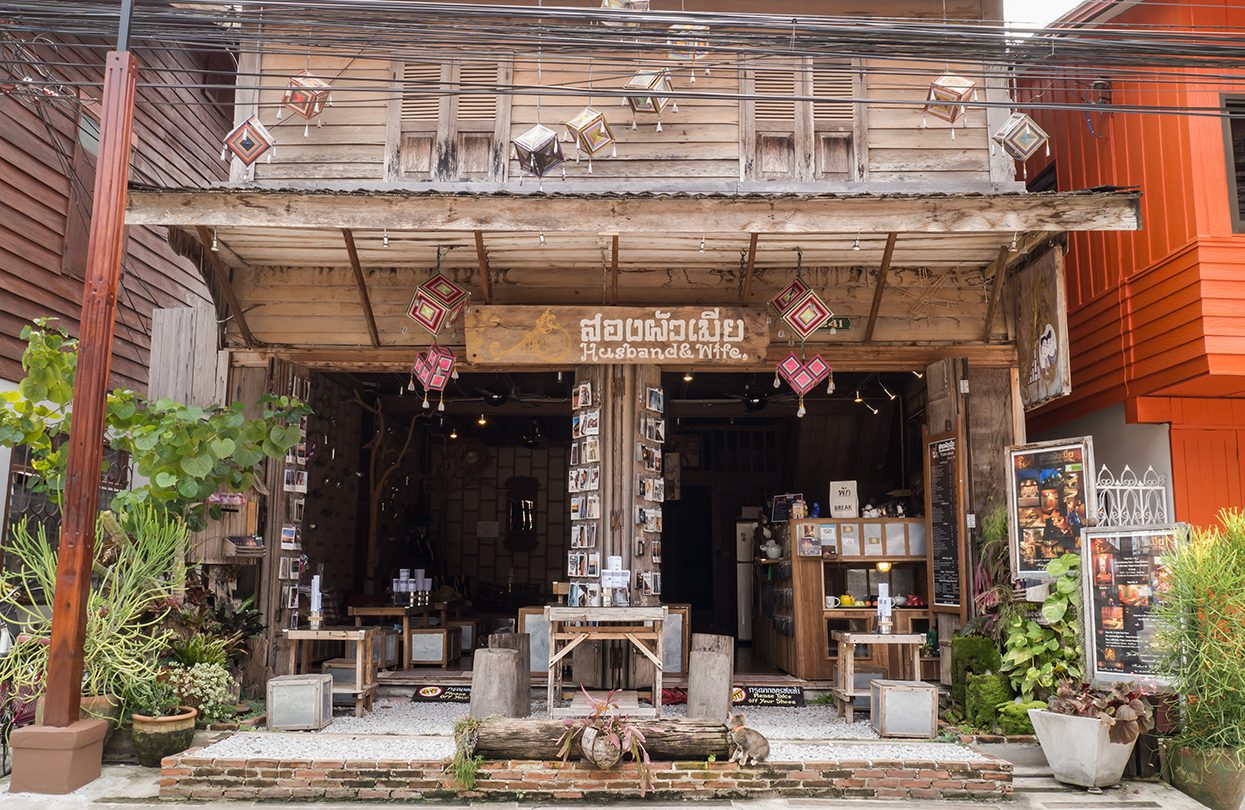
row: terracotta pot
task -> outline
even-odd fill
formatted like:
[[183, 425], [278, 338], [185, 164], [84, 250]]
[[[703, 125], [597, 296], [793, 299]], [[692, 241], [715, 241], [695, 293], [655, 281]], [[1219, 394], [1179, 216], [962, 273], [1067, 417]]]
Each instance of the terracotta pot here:
[[623, 753], [619, 744], [608, 740], [606, 736], [593, 727], [587, 727], [581, 733], [579, 742], [581, 754], [584, 760], [596, 768], [604, 770], [613, 768], [620, 762]]
[[[119, 724], [121, 709], [120, 701], [113, 696], [105, 695], [82, 695], [80, 703], [80, 718], [85, 719], [102, 719], [108, 723], [104, 744], [107, 745]], [[43, 695], [36, 700], [35, 725], [42, 725], [45, 705], [45, 699]]]
[[137, 714], [132, 715], [134, 746], [139, 763], [148, 767], [159, 767], [162, 759], [167, 756], [184, 751], [190, 747], [193, 738], [198, 710], [190, 707], [180, 707], [183, 711], [176, 715], [153, 717]]

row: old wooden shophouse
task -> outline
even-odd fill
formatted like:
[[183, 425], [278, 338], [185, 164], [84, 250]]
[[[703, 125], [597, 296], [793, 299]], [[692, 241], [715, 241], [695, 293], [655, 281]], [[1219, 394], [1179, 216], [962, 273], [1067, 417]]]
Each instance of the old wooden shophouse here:
[[[995, 65], [907, 57], [869, 45], [867, 15], [973, 24], [1001, 17], [996, 3], [901, 0], [874, 6], [785, 0], [757, 15], [724, 0], [675, 4], [440, 6], [399, 18], [380, 10], [337, 23], [338, 41], [325, 44], [318, 11], [242, 19], [234, 131], [225, 141], [231, 177], [207, 190], [167, 181], [132, 186], [127, 223], [169, 228], [177, 244], [208, 266], [227, 320], [221, 393], [247, 401], [266, 391], [304, 395], [314, 407], [303, 443], [196, 548], [203, 562], [238, 566], [238, 587], [259, 591], [271, 629], [259, 659], [270, 675], [290, 669], [285, 628], [305, 627], [313, 607], [328, 625], [398, 605], [408, 628], [382, 681], [415, 685], [453, 681], [482, 632], [513, 625], [545, 643], [543, 605], [667, 607], [662, 656], [667, 686], [684, 675], [690, 630], [735, 637], [738, 671], [759, 682], [830, 682], [839, 656], [830, 633], [867, 627], [880, 593], [897, 597], [896, 629], [924, 637], [913, 660], [877, 647], [855, 665], [938, 680], [941, 640], [969, 613], [972, 516], [1004, 501], [1002, 448], [1024, 439], [1022, 390], [1040, 398], [1050, 381], [1030, 324], [1035, 306], [1063, 306], [1025, 279], [1029, 271], [1060, 275], [1063, 233], [1139, 228], [1137, 194], [1080, 190], [1027, 193], [1010, 150], [1041, 147], [992, 140], [1009, 119], [1007, 81]], [[576, 680], [609, 680], [591, 656], [576, 650]], [[208, 132], [169, 151], [220, 149]], [[533, 674], [544, 676], [548, 649], [533, 651]], [[856, 14], [859, 26], [816, 15]]]

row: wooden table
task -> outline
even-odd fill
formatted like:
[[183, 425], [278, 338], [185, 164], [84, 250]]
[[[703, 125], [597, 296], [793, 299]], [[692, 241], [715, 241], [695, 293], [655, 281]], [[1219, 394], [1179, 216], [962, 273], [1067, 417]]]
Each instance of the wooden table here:
[[[859, 691], [855, 688], [855, 647], [860, 644], [898, 645], [911, 647], [911, 680], [920, 680], [921, 667], [920, 652], [926, 641], [925, 635], [917, 633], [891, 634], [833, 631], [831, 636], [838, 644], [838, 665], [836, 675], [836, 685], [830, 689], [837, 706], [839, 716], [844, 716], [849, 723], [853, 721], [854, 698], [870, 696], [869, 690]], [[903, 680], [902, 673], [894, 678], [888, 671], [887, 678], [893, 680]]]
[[310, 672], [310, 643], [317, 641], [341, 642], [354, 645], [355, 679], [354, 687], [333, 685], [333, 695], [346, 694], [354, 699], [356, 717], [361, 717], [365, 709], [371, 711], [376, 685], [376, 665], [374, 657], [374, 646], [380, 628], [360, 628], [344, 626], [324, 627], [317, 630], [307, 628], [282, 630], [289, 643], [289, 673], [295, 674]]
[[576, 607], [546, 606], [544, 612], [548, 625], [549, 661], [547, 679], [547, 717], [581, 716], [586, 713], [582, 707], [559, 708], [554, 705], [562, 692], [563, 659], [585, 641], [627, 641], [654, 665], [653, 705], [651, 709], [628, 709], [628, 715], [660, 718], [663, 669], [663, 627], [668, 615], [668, 607]]
[[401, 619], [402, 631], [401, 639], [402, 647], [401, 659], [403, 670], [410, 668], [410, 639], [411, 617], [417, 612], [417, 608], [409, 606], [381, 605], [383, 606], [370, 606], [348, 607], [348, 614], [355, 619], [355, 627], [362, 627], [364, 618], [383, 618]]

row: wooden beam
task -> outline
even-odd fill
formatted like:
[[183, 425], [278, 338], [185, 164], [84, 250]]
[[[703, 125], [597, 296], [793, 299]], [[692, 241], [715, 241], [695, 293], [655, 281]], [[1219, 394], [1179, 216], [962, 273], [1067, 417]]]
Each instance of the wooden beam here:
[[474, 236], [477, 258], [481, 280], [482, 296], [483, 303], [492, 304], [492, 284], [488, 259], [484, 243], [482, 230], [475, 230]]
[[354, 194], [279, 190], [134, 190], [130, 191], [127, 225], [338, 228], [468, 232], [476, 230], [560, 233], [748, 233], [797, 234], [834, 232], [847, 233], [958, 233], [1093, 230], [1135, 230], [1140, 226], [1138, 192], [1057, 192], [1037, 194], [936, 194], [735, 196], [588, 197], [571, 194], [452, 195], [399, 191]]
[[[122, 258], [125, 250], [124, 208], [131, 162], [131, 146], [138, 63], [130, 51], [109, 51], [106, 57], [98, 155], [81, 311], [77, 373], [73, 385], [73, 429], [69, 436], [50, 640], [48, 651], [44, 724], [63, 729], [79, 722], [84, 650], [106, 420], [105, 403], [112, 357]], [[123, 18], [121, 25], [128, 28], [128, 19]]]
[[379, 334], [364, 275], [359, 258], [353, 234], [350, 229], [343, 228], [342, 233], [346, 246], [367, 325], [372, 346], [375, 348], [380, 346]]
[[244, 343], [248, 346], [253, 346], [258, 343], [250, 329], [247, 323], [244, 311], [229, 279], [228, 273], [220, 262], [218, 254], [210, 249], [212, 236], [204, 225], [194, 227], [202, 247], [204, 256], [222, 293], [225, 297], [229, 312], [235, 320], [242, 335]]
[[878, 315], [891, 265], [897, 239], [897, 234], [893, 232], [888, 235], [882, 259], [880, 264], [873, 298], [864, 335], [864, 342], [872, 342]]
[[618, 234], [613, 234], [611, 240], [611, 247], [610, 270], [611, 275], [610, 288], [610, 305], [616, 305], [618, 301], [619, 277], [619, 243], [620, 239]]
[[999, 248], [998, 254], [991, 266], [994, 274], [983, 330], [982, 341], [989, 342], [1003, 286], [1007, 274], [1008, 257], [1011, 249], [1008, 245], [1004, 245]]
[[750, 236], [746, 262], [745, 274], [739, 300], [740, 306], [747, 305], [750, 297], [756, 259], [759, 234], [753, 231]]
[[[879, 342], [869, 344], [826, 341], [808, 345], [833, 357], [836, 371], [920, 371], [933, 362], [951, 357], [965, 357], [973, 365], [989, 367], [1009, 367], [1017, 365], [1015, 345], [1000, 343], [986, 344], [974, 341], [954, 343], [901, 343]], [[264, 367], [271, 357], [279, 357], [320, 371], [381, 372], [405, 373], [409, 371], [413, 345], [366, 350], [357, 347], [319, 346], [275, 347], [270, 345], [260, 349], [230, 349], [231, 364], [236, 367]], [[791, 351], [785, 341], [770, 345], [763, 361], [753, 364], [721, 366], [722, 371], [773, 373], [774, 365]], [[465, 345], [447, 342], [446, 347], [460, 357], [460, 371], [518, 371], [513, 364], [471, 364], [466, 357]], [[546, 366], [525, 366], [522, 370], [539, 371], [568, 370], [568, 365], [550, 364]], [[681, 370], [687, 366], [674, 364], [663, 366], [663, 370]], [[697, 371], [707, 372], [714, 368], [703, 363], [696, 364]]]

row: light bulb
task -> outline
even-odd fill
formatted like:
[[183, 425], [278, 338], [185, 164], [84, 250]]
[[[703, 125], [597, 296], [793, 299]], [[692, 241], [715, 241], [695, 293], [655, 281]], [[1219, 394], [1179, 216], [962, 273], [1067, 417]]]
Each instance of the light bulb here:
[[858, 251], [862, 250], [859, 236], [857, 236], [854, 241], [852, 247], [852, 251]]
[[684, 382], [689, 382], [693, 381], [694, 377], [693, 373], [690, 369], [684, 372], [684, 373], [682, 378]]
[[855, 397], [853, 401], [856, 403], [862, 403], [863, 401], [858, 388], [856, 392]]
[[1009, 252], [1014, 253], [1018, 251], [1018, 234], [1015, 232], [1009, 246]]
[[913, 371], [911, 372], [916, 378], [921, 379], [923, 379], [924, 374], [921, 372], [917, 371]]
[[880, 561], [876, 563], [876, 571], [883, 573], [888, 573], [892, 568], [892, 563], [889, 561]]
[[706, 246], [706, 242], [703, 234], [699, 244], [698, 252], [702, 254], [705, 252]]
[[455, 426], [451, 431], [448, 438], [452, 439], [458, 439], [458, 434]]
[[485, 415], [481, 413], [477, 421], [477, 425], [483, 426], [487, 425], [487, 419]]
[[878, 409], [867, 403], [864, 403], [869, 410], [871, 411], [873, 415], [877, 415], [880, 411]]
[[214, 228], [213, 233], [212, 241], [210, 246], [210, 250], [214, 252], [219, 252], [219, 247], [217, 235], [216, 231]]
[[390, 245], [390, 241], [387, 232], [387, 228], [383, 231], [382, 242], [382, 246], [387, 249]]
[[538, 235], [539, 244], [544, 245], [546, 240], [545, 238], [545, 234], [541, 231]]
[[896, 399], [896, 395], [888, 390], [885, 385], [879, 382], [879, 384], [884, 392], [888, 397], [892, 401]]

